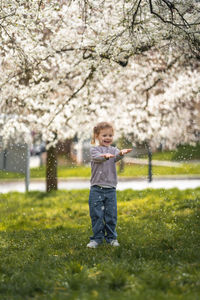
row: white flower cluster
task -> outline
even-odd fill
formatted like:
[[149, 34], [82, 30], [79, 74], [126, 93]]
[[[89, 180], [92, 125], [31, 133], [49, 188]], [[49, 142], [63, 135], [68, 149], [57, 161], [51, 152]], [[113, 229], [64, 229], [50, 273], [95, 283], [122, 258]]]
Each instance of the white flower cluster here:
[[196, 133], [199, 129], [195, 121], [197, 117], [195, 107], [199, 100], [199, 65], [194, 60], [197, 50], [195, 46], [199, 38], [198, 31], [198, 11], [200, 4], [194, 0], [184, 1], [176, 1], [175, 5], [183, 15], [182, 19], [176, 11], [166, 10], [166, 1], [152, 1], [153, 7], [149, 7], [149, 1], [120, 0], [94, 1], [45, 0], [41, 1], [9, 0], [2, 2], [0, 10], [1, 17], [0, 38], [0, 92], [0, 135], [5, 143], [14, 137], [16, 141], [22, 139], [30, 143], [30, 132], [39, 132], [42, 139], [50, 146], [77, 133], [83, 138], [91, 133], [92, 126], [99, 120], [113, 120], [118, 133], [128, 135], [137, 142], [148, 141], [155, 145], [164, 139], [168, 147], [174, 147], [177, 143], [194, 141]]
[[96, 78], [91, 82], [90, 90], [95, 90], [95, 94], [92, 94], [92, 100], [89, 109], [96, 104], [97, 108], [94, 112], [94, 125], [97, 119], [112, 121], [116, 129], [116, 133], [129, 137], [132, 141], [140, 143], [149, 142], [153, 147], [157, 147], [161, 143], [169, 149], [175, 148], [178, 144], [196, 142], [199, 140], [200, 126], [200, 64], [195, 63], [195, 65], [187, 66], [184, 65], [185, 61], [179, 60], [177, 63], [176, 56], [176, 52], [172, 58], [167, 57], [166, 53], [162, 53], [153, 47], [146, 55], [140, 63], [137, 57], [131, 58], [126, 68], [114, 67], [102, 79]]

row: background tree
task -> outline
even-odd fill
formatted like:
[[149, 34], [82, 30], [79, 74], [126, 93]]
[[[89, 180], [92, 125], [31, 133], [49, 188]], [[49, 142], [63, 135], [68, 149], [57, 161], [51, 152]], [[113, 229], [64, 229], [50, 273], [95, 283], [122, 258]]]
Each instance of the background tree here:
[[[87, 131], [85, 124], [90, 122], [103, 112], [106, 107], [91, 88], [95, 78], [97, 82], [106, 76], [111, 71], [110, 66], [127, 66], [132, 56], [142, 60], [155, 47], [164, 52], [177, 53], [188, 62], [199, 59], [199, 3], [193, 0], [187, 1], [170, 1], [166, 0], [154, 1], [141, 0], [137, 1], [113, 1], [70, 1], [66, 0], [58, 1], [53, 0], [25, 1], [8, 0], [2, 3], [0, 10], [0, 54], [1, 76], [0, 80], [1, 98], [0, 106], [1, 114], [0, 133], [5, 144], [11, 137], [18, 141], [22, 139], [30, 140], [30, 130], [40, 132], [42, 138], [47, 144], [47, 149], [54, 148], [58, 141], [73, 136], [75, 132]], [[147, 102], [151, 104], [150, 95], [151, 85], [148, 85], [145, 93], [148, 100], [137, 102], [142, 108]], [[57, 187], [53, 184], [47, 190]], [[87, 112], [80, 116], [80, 111]]]
[[152, 48], [151, 50], [147, 51], [139, 61], [137, 56], [129, 59], [129, 63], [126, 68], [115, 67], [103, 78], [95, 78], [90, 83], [90, 91], [95, 90], [95, 99], [92, 94], [93, 101], [100, 104], [102, 101], [101, 107], [96, 114], [100, 120], [106, 118], [113, 120], [117, 132], [126, 136], [136, 143], [147, 143], [155, 149], [162, 143], [164, 148], [173, 149], [179, 144], [194, 143], [199, 140], [200, 127], [198, 122], [200, 114], [198, 107], [200, 100], [200, 64], [196, 59], [192, 60], [188, 63], [187, 58], [177, 53], [163, 53], [156, 48]]

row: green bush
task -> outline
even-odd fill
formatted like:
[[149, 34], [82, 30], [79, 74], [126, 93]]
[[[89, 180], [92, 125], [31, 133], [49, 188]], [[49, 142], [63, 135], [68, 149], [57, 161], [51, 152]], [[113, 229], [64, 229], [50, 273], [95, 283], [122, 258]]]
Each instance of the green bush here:
[[[184, 145], [179, 145], [176, 150], [169, 151], [165, 151], [159, 152], [161, 151], [155, 152], [153, 153], [153, 157], [151, 157], [155, 160], [177, 161], [185, 161], [196, 160], [200, 160], [200, 143], [197, 143], [195, 146], [189, 145], [188, 144]], [[144, 155], [143, 158], [147, 158], [147, 155]]]
[[177, 147], [177, 151], [174, 152], [172, 156], [172, 160], [174, 160], [179, 161], [200, 159], [200, 144], [199, 142], [196, 146], [188, 145], [181, 145]]

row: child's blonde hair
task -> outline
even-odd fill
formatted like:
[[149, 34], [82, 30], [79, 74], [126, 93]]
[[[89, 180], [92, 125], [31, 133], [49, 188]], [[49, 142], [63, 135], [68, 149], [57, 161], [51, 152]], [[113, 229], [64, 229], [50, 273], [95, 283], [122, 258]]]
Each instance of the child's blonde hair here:
[[111, 128], [114, 134], [114, 129], [111, 123], [105, 122], [101, 122], [97, 124], [93, 129], [93, 134], [91, 143], [94, 144], [95, 144], [96, 137], [99, 135], [100, 131], [107, 128]]

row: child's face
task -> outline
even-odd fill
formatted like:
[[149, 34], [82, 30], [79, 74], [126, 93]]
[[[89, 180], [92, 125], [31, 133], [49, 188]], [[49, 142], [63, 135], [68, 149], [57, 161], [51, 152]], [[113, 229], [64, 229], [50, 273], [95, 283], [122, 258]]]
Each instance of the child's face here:
[[107, 147], [111, 145], [113, 140], [113, 129], [111, 128], [107, 128], [100, 130], [100, 132], [98, 136], [97, 137], [100, 146], [104, 146]]

